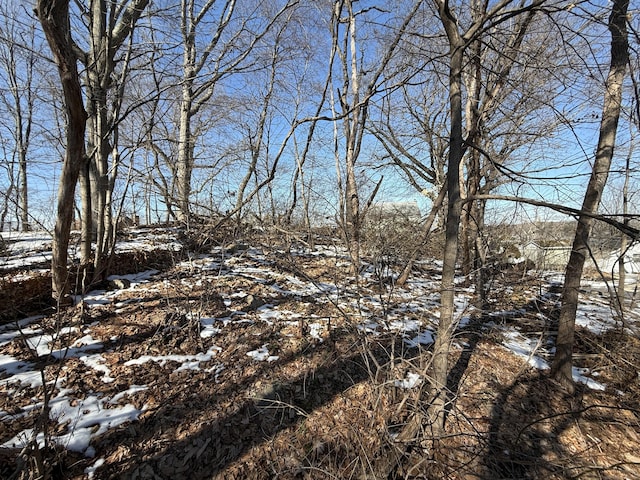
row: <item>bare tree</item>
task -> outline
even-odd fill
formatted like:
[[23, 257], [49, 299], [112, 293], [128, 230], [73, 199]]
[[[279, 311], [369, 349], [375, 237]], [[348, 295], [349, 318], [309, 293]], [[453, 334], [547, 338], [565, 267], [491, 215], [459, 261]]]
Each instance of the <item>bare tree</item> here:
[[[358, 30], [359, 18], [367, 13], [368, 9], [356, 10], [358, 3], [351, 0], [337, 0], [334, 4], [331, 23], [333, 43], [333, 53], [336, 57], [340, 73], [335, 80], [342, 84], [336, 89], [337, 97], [332, 92], [331, 99], [337, 98], [338, 108], [334, 99], [331, 106], [337, 122], [341, 122], [344, 142], [343, 150], [344, 184], [342, 183], [339, 158], [337, 165], [341, 199], [340, 223], [344, 232], [352, 262], [354, 273], [358, 274], [360, 267], [360, 236], [366, 210], [361, 204], [356, 167], [360, 154], [368, 120], [370, 102], [379, 89], [395, 52], [422, 2], [416, 1], [395, 30], [377, 58], [375, 64], [365, 65]], [[371, 202], [381, 182], [379, 182], [367, 204]], [[337, 123], [333, 131], [337, 133]], [[335, 152], [339, 156], [339, 148]]]
[[[302, 205], [302, 216], [304, 227], [307, 231], [311, 228], [310, 207], [311, 198], [310, 191], [313, 175], [313, 166], [307, 169], [308, 161], [313, 158], [314, 137], [327, 96], [330, 85], [330, 74], [318, 88], [320, 99], [317, 103], [311, 119], [308, 123], [307, 128], [302, 134], [303, 142], [299, 141], [299, 133], [304, 130], [299, 127], [296, 131], [293, 140], [294, 144], [293, 153], [295, 161], [295, 167], [291, 185], [291, 201], [284, 215], [284, 223], [290, 226], [293, 222], [293, 216], [301, 199]], [[309, 93], [309, 85], [314, 86], [313, 78], [314, 72], [310, 69], [313, 53], [308, 53], [303, 62], [303, 68], [296, 86], [294, 103], [296, 111], [299, 111], [303, 102], [312, 98]], [[311, 51], [310, 44], [306, 50]]]
[[[633, 156], [636, 145], [634, 140], [636, 128], [632, 122], [629, 123], [631, 141], [626, 155], [624, 167], [624, 178], [622, 182], [621, 192], [615, 192], [616, 198], [613, 203], [618, 211], [621, 209], [622, 213], [622, 222], [626, 227], [630, 226], [632, 218], [632, 213], [629, 206], [633, 205], [632, 199], [633, 197], [632, 176], [633, 171], [632, 162]], [[616, 296], [619, 313], [624, 325], [624, 317], [627, 306], [626, 291], [626, 282], [627, 278], [626, 274], [627, 264], [625, 258], [633, 243], [630, 244], [628, 235], [622, 232], [618, 232], [606, 225], [609, 234], [620, 236], [619, 248], [620, 254], [617, 263], [618, 278], [616, 290]], [[620, 202], [616, 201], [618, 194], [621, 194]], [[635, 114], [632, 110], [632, 120]], [[594, 230], [596, 229], [598, 225], [594, 225]]]
[[[487, 194], [503, 184], [524, 182], [510, 166], [517, 160], [523, 165], [515, 168], [526, 171], [529, 163], [518, 158], [518, 151], [553, 133], [559, 124], [548, 119], [549, 104], [557, 95], [557, 83], [547, 75], [543, 80], [539, 72], [552, 67], [559, 75], [562, 68], [548, 65], [558, 56], [554, 42], [541, 42], [541, 38], [550, 38], [545, 30], [547, 22], [537, 16], [537, 9], [529, 9], [509, 22], [474, 39], [469, 45], [468, 64], [463, 75], [465, 86], [465, 166], [466, 174], [463, 198], [473, 198], [480, 194]], [[486, 201], [472, 200], [464, 203], [461, 220], [462, 272], [466, 275], [473, 274], [475, 278], [477, 306], [483, 309], [486, 305], [489, 285], [486, 261], [488, 247], [484, 235]], [[471, 2], [471, 18], [480, 18], [486, 14], [488, 6], [481, 2]]]
[[122, 56], [116, 60], [116, 56], [131, 35], [137, 21], [150, 0], [123, 0], [119, 2], [111, 2], [104, 0], [92, 0], [86, 10], [80, 5], [82, 18], [87, 18], [88, 45], [84, 51], [78, 43], [74, 44], [76, 54], [85, 66], [88, 122], [87, 150], [89, 163], [88, 168], [82, 170], [83, 236], [82, 263], [89, 263], [91, 239], [95, 228], [96, 249], [94, 263], [97, 276], [101, 275], [105, 256], [112, 246], [115, 240], [112, 222], [112, 210], [111, 199], [119, 164], [119, 123], [132, 47], [130, 42]]
[[210, 0], [201, 5], [194, 0], [182, 0], [180, 6], [180, 23], [182, 58], [182, 73], [178, 127], [178, 150], [176, 172], [178, 216], [180, 220], [188, 222], [190, 213], [191, 180], [195, 162], [194, 151], [197, 139], [197, 134], [193, 126], [193, 121], [213, 96], [223, 79], [254, 67], [255, 58], [251, 58], [252, 53], [261, 40], [284, 13], [291, 9], [298, 2], [292, 0], [284, 2], [281, 6], [276, 6], [274, 13], [264, 17], [263, 2], [258, 2], [244, 12], [238, 12], [237, 2], [233, 0], [218, 1]]
[[[381, 102], [380, 113], [370, 128], [386, 152], [383, 159], [389, 159], [407, 181], [418, 192], [431, 200], [431, 210], [422, 226], [422, 235], [413, 248], [396, 283], [403, 286], [408, 280], [415, 262], [423, 252], [431, 237], [432, 229], [440, 230], [444, 224], [442, 212], [446, 202], [445, 167], [449, 144], [446, 129], [446, 97], [440, 93], [441, 85], [438, 72], [421, 63], [419, 59], [411, 55], [401, 61], [403, 67], [406, 63], [419, 65], [418, 71], [425, 71], [425, 78], [412, 78], [411, 84], [402, 85]], [[433, 52], [425, 63], [430, 64], [438, 52]], [[417, 87], [412, 83], [418, 83]]]
[[[31, 229], [29, 213], [28, 164], [29, 149], [32, 140], [35, 118], [34, 108], [36, 103], [35, 71], [39, 47], [35, 31], [36, 23], [30, 23], [29, 18], [18, 11], [21, 7], [14, 5], [14, 9], [3, 4], [0, 8], [0, 16], [4, 19], [4, 23], [0, 28], [0, 76], [7, 86], [6, 91], [0, 89], [0, 102], [7, 114], [0, 122], [3, 126], [12, 145], [11, 152], [5, 159], [11, 158], [18, 168], [16, 173], [12, 172], [6, 200], [13, 202], [12, 192], [16, 189], [17, 197], [14, 202], [18, 208], [18, 218], [20, 222], [20, 229], [25, 232]], [[11, 120], [11, 125], [5, 125], [5, 120]], [[17, 179], [12, 178], [17, 174]]]
[[68, 0], [37, 0], [35, 11], [43, 29], [57, 65], [64, 96], [65, 111], [67, 119], [66, 150], [59, 182], [56, 219], [52, 249], [52, 294], [54, 299], [63, 304], [67, 299], [69, 288], [67, 263], [69, 238], [73, 214], [75, 188], [79, 174], [85, 159], [84, 140], [87, 116], [84, 106], [77, 64], [77, 58], [73, 50], [74, 44], [71, 35]]
[[[558, 84], [547, 76], [542, 80], [540, 73], [548, 66], [551, 49], [556, 48], [552, 42], [541, 42], [540, 38], [550, 25], [530, 10], [510, 21], [496, 25], [471, 39], [465, 48], [462, 92], [464, 115], [463, 161], [460, 166], [465, 175], [461, 180], [461, 198], [467, 198], [488, 193], [505, 183], [522, 181], [517, 178], [530, 162], [523, 161], [521, 151], [550, 133], [558, 123], [549, 120], [550, 103]], [[439, 59], [446, 55], [446, 46], [438, 32], [431, 25], [428, 30], [407, 39], [398, 63], [416, 66], [416, 72], [406, 84], [394, 90], [385, 101], [378, 120], [372, 129], [386, 151], [386, 155], [415, 189], [428, 196], [437, 210], [448, 202], [439, 195], [445, 182], [445, 166], [449, 145], [449, 135], [446, 114], [446, 94], [443, 90], [442, 66]], [[464, 202], [461, 220], [461, 252], [463, 274], [475, 274], [479, 305], [483, 304], [487, 293], [484, 263], [487, 247], [483, 234], [485, 201]], [[463, 24], [476, 21], [486, 15], [489, 4], [472, 1], [467, 12], [459, 9]], [[404, 283], [408, 277], [412, 262], [408, 263], [398, 281]], [[424, 245], [430, 234], [426, 229], [418, 245]], [[435, 220], [430, 213], [426, 228], [431, 229]], [[421, 249], [417, 247], [413, 256], [417, 256]], [[516, 162], [518, 167], [508, 167]], [[534, 32], [529, 34], [533, 24]]]
[[441, 308], [438, 332], [434, 346], [433, 369], [433, 379], [435, 395], [434, 408], [436, 433], [440, 433], [444, 430], [445, 410], [447, 400], [446, 383], [448, 372], [448, 355], [453, 332], [455, 328], [454, 315], [454, 298], [455, 294], [454, 281], [458, 249], [458, 236], [462, 204], [460, 196], [460, 180], [459, 173], [463, 155], [462, 76], [464, 50], [469, 40], [483, 24], [478, 20], [464, 33], [460, 32], [456, 19], [447, 1], [435, 0], [439, 16], [447, 36], [450, 48], [449, 57], [449, 91], [450, 139], [447, 176], [447, 195], [448, 203], [446, 221], [442, 279]]
[[257, 168], [259, 160], [263, 154], [267, 154], [270, 146], [267, 138], [269, 123], [269, 117], [273, 99], [282, 47], [281, 42], [285, 27], [281, 25], [278, 31], [274, 36], [272, 46], [271, 59], [265, 84], [265, 90], [261, 92], [261, 101], [255, 102], [260, 105], [257, 121], [255, 126], [247, 126], [248, 153], [250, 158], [249, 166], [245, 174], [239, 184], [236, 191], [236, 199], [234, 210], [237, 211], [237, 216], [238, 224], [241, 220], [241, 214], [245, 199], [245, 193], [251, 179], [255, 177], [257, 179]]
[[[458, 255], [460, 223], [463, 203], [461, 195], [460, 171], [465, 151], [463, 103], [463, 72], [465, 65], [465, 52], [482, 31], [492, 25], [497, 25], [542, 5], [545, 0], [535, 0], [530, 3], [523, 3], [512, 9], [510, 0], [501, 0], [479, 14], [472, 17], [467, 27], [463, 29], [447, 0], [433, 0], [449, 44], [449, 101], [450, 135], [447, 170], [447, 207], [441, 295], [441, 309], [437, 336], [434, 344], [433, 365], [433, 383], [434, 395], [432, 419], [436, 433], [443, 433], [448, 393], [446, 389], [448, 370], [448, 357], [453, 333], [456, 327], [454, 302], [455, 292], [455, 272]], [[470, 124], [468, 131], [474, 126]]]
[[143, 29], [138, 29], [139, 38], [153, 47], [142, 60], [146, 64], [140, 67], [142, 72], [137, 82], [129, 82], [129, 93], [140, 105], [128, 117], [130, 136], [136, 138], [128, 138], [131, 148], [143, 153], [144, 161], [139, 167], [134, 165], [146, 194], [146, 206], [145, 213], [146, 221], [150, 223], [152, 216], [151, 197], [161, 197], [163, 216], [156, 212], [156, 217], [167, 222], [176, 218], [174, 211], [174, 201], [176, 194], [177, 165], [175, 161], [177, 154], [177, 134], [175, 130], [177, 105], [178, 105], [180, 77], [179, 72], [174, 72], [173, 59], [163, 46], [168, 42], [162, 36], [165, 32], [155, 23], [162, 24], [172, 13], [170, 9], [160, 9], [156, 7], [151, 10]]
[[614, 0], [608, 24], [611, 35], [611, 58], [609, 71], [605, 86], [604, 100], [600, 125], [600, 133], [591, 175], [585, 194], [581, 210], [585, 213], [579, 216], [571, 253], [566, 269], [555, 354], [552, 366], [552, 376], [572, 394], [574, 390], [572, 354], [574, 342], [575, 324], [580, 284], [585, 260], [589, 255], [589, 238], [593, 222], [593, 215], [597, 213], [603, 190], [607, 180], [616, 144], [616, 137], [622, 102], [622, 93], [624, 80], [629, 59], [629, 51], [627, 25], [628, 0]]
[[2, 205], [0, 211], [0, 232], [5, 231], [8, 222], [7, 218], [9, 214], [9, 210], [12, 205], [16, 188], [15, 161], [12, 160], [13, 153], [10, 148], [11, 141], [6, 137], [4, 132], [0, 130], [0, 151], [5, 159], [10, 159], [9, 161], [5, 161], [0, 164], [2, 168], [5, 172], [6, 182], [2, 184], [2, 192], [0, 200]]

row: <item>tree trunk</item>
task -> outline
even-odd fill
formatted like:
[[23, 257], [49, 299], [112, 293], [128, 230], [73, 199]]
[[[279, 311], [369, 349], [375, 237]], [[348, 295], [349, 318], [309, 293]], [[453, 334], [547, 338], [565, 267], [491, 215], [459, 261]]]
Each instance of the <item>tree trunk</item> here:
[[[353, 9], [352, 1], [348, 0], [345, 4], [347, 11], [348, 27], [345, 31], [345, 46], [347, 42], [350, 53], [349, 59], [344, 52], [342, 59], [343, 75], [344, 84], [341, 101], [343, 112], [347, 113], [344, 119], [343, 124], [345, 135], [345, 165], [346, 173], [344, 194], [345, 196], [345, 231], [347, 239], [347, 245], [351, 259], [354, 276], [358, 276], [360, 271], [360, 252], [362, 215], [356, 175], [356, 163], [359, 156], [362, 131], [366, 117], [366, 107], [360, 103], [361, 91], [358, 66], [356, 18]], [[350, 89], [350, 98], [346, 93]], [[348, 111], [351, 103], [351, 112]]]
[[[90, 163], [88, 183], [83, 183], [83, 199], [90, 202], [90, 206], [82, 209], [93, 211], [91, 216], [83, 215], [83, 235], [86, 239], [90, 234], [96, 242], [96, 248], [93, 260], [95, 269], [94, 276], [89, 281], [101, 280], [105, 274], [105, 260], [110, 253], [114, 242], [111, 199], [117, 173], [117, 142], [119, 123], [119, 108], [121, 104], [129, 57], [118, 59], [118, 65], [121, 71], [119, 75], [119, 84], [115, 74], [116, 55], [125, 40], [131, 33], [135, 24], [150, 0], [129, 0], [118, 3], [101, 0], [90, 0], [89, 20], [89, 50], [81, 55], [86, 67], [86, 79], [85, 86], [87, 98], [88, 122], [87, 121], [89, 159]], [[110, 169], [109, 161], [110, 157], [113, 162]]]
[[69, 289], [67, 262], [70, 231], [73, 215], [75, 188], [84, 157], [84, 139], [87, 114], [84, 107], [77, 66], [77, 59], [72, 49], [73, 44], [70, 31], [69, 8], [69, 0], [38, 0], [36, 4], [36, 14], [40, 21], [57, 65], [64, 96], [65, 112], [67, 117], [66, 150], [61, 172], [58, 190], [57, 211], [52, 250], [52, 296], [59, 303], [66, 303]]
[[448, 397], [447, 387], [448, 367], [448, 357], [455, 324], [454, 318], [455, 308], [454, 304], [455, 290], [454, 278], [458, 253], [460, 218], [462, 204], [460, 194], [460, 166], [463, 154], [463, 132], [461, 78], [463, 59], [463, 46], [454, 21], [447, 7], [442, 7], [440, 14], [450, 41], [450, 56], [449, 89], [451, 133], [447, 173], [447, 190], [448, 202], [446, 219], [441, 292], [441, 310], [437, 334], [434, 345], [433, 362], [433, 383], [434, 393], [433, 410], [434, 430], [436, 435], [443, 433]]
[[93, 217], [91, 197], [91, 191], [89, 173], [89, 163], [86, 159], [79, 175], [80, 186], [81, 220], [82, 226], [80, 252], [80, 262], [84, 267], [92, 263], [92, 231]]
[[572, 372], [572, 356], [579, 288], [585, 260], [590, 251], [588, 245], [593, 219], [591, 215], [597, 212], [604, 187], [606, 183], [614, 151], [618, 122], [621, 110], [623, 82], [628, 61], [627, 14], [629, 0], [614, 0], [609, 21], [609, 29], [611, 33], [611, 62], [606, 85], [598, 145], [591, 175], [582, 205], [582, 211], [588, 213], [579, 217], [572, 249], [566, 269], [556, 345], [556, 352], [552, 366], [552, 376], [572, 394], [575, 389]]
[[[475, 39], [470, 46], [469, 74], [466, 87], [467, 95], [465, 107], [466, 133], [466, 145], [477, 145], [481, 139], [481, 135], [483, 118], [480, 113], [480, 105], [483, 80], [482, 75], [482, 43], [479, 39]], [[477, 266], [478, 261], [475, 246], [480, 230], [478, 226], [480, 220], [477, 216], [476, 201], [470, 201], [462, 206], [462, 223], [461, 227], [462, 233], [462, 275], [469, 276]], [[466, 187], [465, 197], [473, 197], [479, 192], [481, 179], [480, 152], [473, 147], [467, 156], [466, 164], [467, 172]], [[472, 14], [474, 21], [478, 20], [484, 12], [482, 7], [477, 0], [472, 0], [471, 5]], [[476, 293], [481, 286], [476, 283]]]
[[21, 228], [22, 232], [27, 232], [31, 231], [31, 226], [29, 217], [28, 194], [28, 187], [27, 164], [26, 151], [21, 153], [19, 165], [20, 183], [19, 187], [20, 191], [20, 200], [21, 222]]
[[[625, 284], [626, 280], [625, 261], [625, 254], [628, 248], [627, 235], [621, 232], [620, 250], [621, 254], [618, 266], [619, 272], [617, 297], [619, 306], [621, 319], [624, 327], [624, 316], [626, 304], [626, 289]], [[628, 216], [629, 210], [629, 186], [631, 169], [630, 165], [633, 149], [631, 149], [628, 156], [627, 156], [625, 168], [625, 178], [623, 186], [623, 196], [622, 200], [623, 204], [623, 224], [628, 227], [630, 220]]]
[[486, 247], [484, 233], [486, 201], [480, 200], [473, 201], [473, 217], [475, 218], [476, 232], [473, 248], [474, 252], [474, 282], [476, 286], [477, 307], [482, 310], [488, 309], [489, 283], [486, 259]]
[[[4, 192], [3, 191], [2, 200], [3, 200], [2, 209], [0, 213], [0, 232], [5, 231], [7, 224], [6, 218], [9, 212], [9, 208], [11, 203], [11, 199], [15, 187], [14, 183], [14, 179], [13, 168], [11, 167], [8, 177], [9, 177], [9, 184]], [[11, 223], [9, 220], [8, 224], [9, 230], [11, 230]]]
[[[191, 130], [191, 108], [193, 101], [190, 83], [186, 79], [182, 89], [182, 94], [179, 124], [179, 130], [178, 151], [176, 177], [177, 187], [178, 220], [188, 223], [190, 215], [190, 205], [191, 179], [193, 167], [193, 136]], [[185, 67], [185, 79], [189, 74]]]
[[[27, 162], [27, 156], [29, 147], [33, 117], [33, 113], [32, 84], [31, 80], [32, 74], [32, 65], [28, 65], [28, 86], [27, 111], [23, 113], [20, 102], [22, 101], [16, 91], [15, 97], [16, 103], [16, 136], [18, 140], [18, 149], [19, 185], [19, 200], [21, 231], [26, 232], [31, 230], [29, 218]], [[26, 123], [23, 128], [23, 122]]]
[[347, 170], [345, 184], [345, 232], [347, 240], [347, 245], [351, 259], [354, 276], [358, 276], [360, 271], [361, 218], [360, 205], [355, 170], [355, 160], [347, 158], [346, 163]]
[[87, 71], [87, 91], [89, 120], [88, 125], [90, 160], [90, 165], [92, 220], [92, 226], [95, 233], [96, 249], [93, 261], [95, 269], [92, 281], [101, 279], [105, 254], [109, 246], [105, 243], [108, 226], [107, 222], [110, 217], [111, 205], [108, 201], [109, 179], [109, 156], [111, 149], [109, 142], [112, 134], [110, 122], [108, 116], [110, 111], [107, 101], [107, 91], [111, 87], [114, 64], [113, 60], [115, 52], [111, 43], [112, 35], [112, 26], [107, 23], [107, 6], [105, 0], [91, 0], [90, 44]]

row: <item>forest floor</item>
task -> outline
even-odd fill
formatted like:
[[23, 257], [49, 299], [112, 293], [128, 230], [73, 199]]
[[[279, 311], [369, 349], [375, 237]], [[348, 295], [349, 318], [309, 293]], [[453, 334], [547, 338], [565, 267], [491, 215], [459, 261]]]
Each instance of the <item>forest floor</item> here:
[[459, 327], [450, 355], [451, 372], [448, 384], [451, 394], [445, 435], [434, 441], [428, 419], [431, 348], [439, 317], [439, 262], [422, 260], [405, 288], [393, 286], [393, 265], [370, 258], [358, 281], [351, 277], [348, 254], [336, 244], [290, 248], [238, 242], [197, 254], [187, 252], [177, 231], [143, 229], [133, 233], [127, 248], [124, 242], [108, 285], [76, 298], [75, 306], [59, 311], [43, 309], [41, 314], [19, 318], [15, 305], [38, 296], [36, 287], [49, 281], [40, 269], [46, 261], [46, 244], [39, 253], [40, 261], [15, 261], [16, 255], [32, 258], [16, 241], [5, 257], [0, 307], [7, 311], [0, 329], [0, 478], [108, 479], [403, 479], [640, 479], [640, 309], [630, 309], [622, 322], [615, 320], [607, 298], [595, 292], [583, 294], [578, 314], [574, 377], [577, 383], [576, 395], [567, 395], [547, 375], [552, 354], [561, 276], [548, 272], [497, 272], [491, 292], [491, 310], [482, 314], [471, 305], [473, 286], [459, 278], [456, 300]]

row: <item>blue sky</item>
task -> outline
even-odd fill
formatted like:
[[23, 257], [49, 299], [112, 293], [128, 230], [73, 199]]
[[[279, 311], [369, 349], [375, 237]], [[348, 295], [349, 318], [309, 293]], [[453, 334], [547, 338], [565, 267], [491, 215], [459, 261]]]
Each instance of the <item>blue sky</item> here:
[[[542, 138], [514, 152], [512, 168], [517, 171], [520, 165], [529, 164], [531, 178], [526, 186], [515, 182], [504, 185], [496, 193], [519, 195], [579, 207], [590, 170], [590, 164], [597, 141], [597, 117], [601, 108], [601, 88], [606, 72], [606, 61], [597, 48], [607, 40], [606, 29], [588, 31], [592, 49], [587, 61], [601, 64], [601, 68], [589, 72], [582, 85], [567, 85], [553, 108], [573, 118], [572, 128], [558, 128], [547, 138]], [[31, 149], [30, 188], [32, 213], [41, 222], [50, 224], [53, 217], [55, 194], [62, 150], [60, 128], [51, 109], [41, 106], [37, 110], [38, 126]], [[417, 201], [425, 215], [430, 207], [430, 201], [409, 185], [398, 172], [390, 168], [371, 169], [382, 153], [375, 139], [369, 138], [365, 143], [359, 164], [364, 178], [362, 196], [364, 201], [378, 179], [384, 175], [385, 180], [377, 199], [391, 201]], [[324, 121], [319, 123], [313, 154], [314, 172], [306, 177], [313, 178], [318, 207], [329, 212], [336, 210], [335, 166], [331, 140], [333, 133], [331, 122]], [[199, 139], [198, 151], [208, 163], [219, 161], [225, 148], [241, 143], [243, 132], [235, 125], [218, 125], [211, 122], [218, 110], [212, 110], [212, 115], [201, 122], [201, 127], [212, 129]], [[243, 175], [243, 170], [220, 169], [215, 179], [206, 183], [200, 199], [204, 201], [213, 195], [221, 208], [230, 204], [225, 200]], [[368, 43], [370, 34], [379, 33], [384, 19], [392, 13], [371, 10], [368, 25], [361, 28], [360, 49], [366, 69], [375, 65], [379, 45], [374, 41]], [[291, 151], [283, 158], [274, 189], [279, 200], [285, 201], [291, 197], [291, 178], [295, 164]], [[328, 41], [315, 41], [313, 46], [319, 55], [311, 66], [313, 70], [305, 73], [309, 81], [303, 85], [309, 90], [324, 79]], [[279, 146], [293, 113], [285, 108], [273, 110], [271, 156]], [[618, 170], [629, 150], [631, 132], [626, 121], [621, 123], [614, 170]], [[225, 94], [231, 95], [241, 87], [245, 103], [251, 101], [251, 82], [256, 79], [250, 76], [222, 87]], [[534, 214], [529, 207], [512, 208], [502, 204], [497, 207], [505, 212], [505, 216]], [[6, 140], [10, 138], [11, 120], [5, 117], [0, 123], [0, 136]], [[280, 90], [278, 94], [283, 104], [306, 91]], [[195, 189], [199, 189], [198, 178], [204, 181], [209, 172], [201, 169], [196, 172]], [[434, 21], [425, 23], [423, 33], [434, 33], [438, 24]], [[309, 113], [314, 109], [313, 99], [301, 107]], [[620, 176], [612, 173], [611, 182], [614, 187], [620, 184]], [[616, 198], [615, 188], [610, 188], [604, 199]], [[4, 172], [0, 169], [0, 187], [6, 187]], [[250, 122], [250, 116], [237, 115], [236, 120]], [[48, 75], [47, 81], [55, 85], [55, 75]], [[7, 86], [0, 74], [0, 91]], [[301, 132], [296, 141], [303, 141], [305, 134]], [[633, 163], [637, 163], [638, 157], [634, 151]], [[47, 68], [47, 61], [42, 61], [41, 68]], [[432, 76], [435, 83], [443, 79]], [[340, 86], [337, 80], [333, 88]]]

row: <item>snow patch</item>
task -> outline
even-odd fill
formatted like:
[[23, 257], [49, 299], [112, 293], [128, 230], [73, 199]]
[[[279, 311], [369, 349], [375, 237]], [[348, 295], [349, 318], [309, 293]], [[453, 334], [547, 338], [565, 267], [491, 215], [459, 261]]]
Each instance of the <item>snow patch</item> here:
[[394, 386], [398, 388], [405, 389], [411, 389], [415, 388], [421, 384], [422, 384], [422, 379], [421, 375], [411, 372], [407, 372], [405, 378], [401, 380], [394, 380]]
[[505, 339], [503, 342], [503, 346], [518, 356], [526, 359], [528, 364], [537, 369], [542, 370], [546, 370], [550, 368], [548, 362], [539, 356], [538, 357], [535, 353], [539, 351], [539, 342], [535, 339], [528, 338], [523, 336], [518, 332], [513, 330], [508, 330], [504, 332]]
[[110, 376], [111, 370], [106, 364], [105, 366], [106, 360], [101, 354], [93, 354], [95, 355], [82, 356], [78, 359], [82, 362], [89, 367], [96, 371], [105, 373], [100, 379], [105, 383], [110, 383], [116, 380]]
[[252, 358], [257, 361], [264, 361], [271, 362], [279, 360], [279, 356], [274, 356], [270, 355], [267, 347], [267, 343], [258, 349], [247, 352], [246, 355]]
[[426, 330], [421, 332], [416, 336], [410, 339], [404, 339], [404, 343], [411, 348], [417, 347], [421, 345], [428, 345], [434, 342], [433, 332]]
[[[128, 422], [137, 420], [139, 416], [146, 408], [136, 409], [131, 403], [121, 407], [109, 408], [106, 405], [109, 400], [93, 395], [80, 400], [65, 398], [56, 398], [50, 402], [50, 419], [57, 421], [59, 425], [66, 425], [67, 433], [50, 437], [54, 442], [72, 451], [81, 452], [88, 456], [95, 456], [95, 451], [90, 445], [91, 439], [105, 433], [108, 429], [113, 428]], [[44, 446], [44, 436], [42, 432], [35, 433], [33, 429], [26, 429], [0, 446], [7, 448], [23, 448], [35, 439], [40, 448]]]
[[126, 366], [140, 365], [149, 362], [156, 362], [161, 366], [165, 366], [167, 362], [172, 361], [182, 364], [174, 371], [176, 372], [186, 370], [200, 370], [199, 363], [210, 361], [216, 354], [222, 350], [220, 347], [213, 345], [207, 352], [194, 355], [166, 355], [156, 356], [144, 355], [136, 359], [129, 360], [123, 364]]

